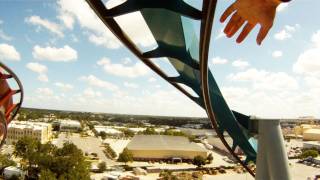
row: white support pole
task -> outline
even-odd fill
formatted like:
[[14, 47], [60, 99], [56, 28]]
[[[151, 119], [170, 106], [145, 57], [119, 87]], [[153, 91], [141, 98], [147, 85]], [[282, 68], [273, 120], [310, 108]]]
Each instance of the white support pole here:
[[256, 171], [256, 175], [255, 179], [258, 180], [270, 180], [268, 164], [266, 152], [267, 151], [266, 146], [266, 141], [265, 139], [266, 135], [261, 135], [266, 132], [260, 131], [261, 128], [259, 129], [260, 133], [259, 131], [258, 144], [258, 153], [256, 165], [257, 167]]
[[284, 144], [284, 140], [282, 134], [279, 120], [258, 120], [259, 127], [258, 134], [258, 150], [257, 165], [257, 169], [256, 180], [292, 180], [290, 175], [287, 155]]

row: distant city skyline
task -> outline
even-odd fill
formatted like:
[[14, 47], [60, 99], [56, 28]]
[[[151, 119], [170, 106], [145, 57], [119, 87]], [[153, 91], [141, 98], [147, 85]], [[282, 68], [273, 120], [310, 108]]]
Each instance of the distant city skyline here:
[[[16, 72], [24, 85], [26, 97], [23, 106], [36, 108], [81, 111], [114, 113], [179, 116], [204, 116], [206, 112], [146, 67], [124, 47], [100, 21], [92, 11], [84, 0], [58, 0], [56, 1], [0, 1], [0, 60], [6, 64]], [[313, 20], [320, 15], [318, 9], [320, 2], [308, 0], [290, 2], [279, 7], [274, 26], [261, 46], [256, 45], [255, 40], [257, 33], [257, 29], [249, 35], [248, 39], [240, 45], [235, 43], [235, 39], [227, 39], [222, 32], [224, 25], [218, 22], [220, 15], [231, 2], [220, 0], [217, 6], [209, 59], [210, 67], [229, 105], [232, 109], [248, 115], [254, 115], [265, 118], [296, 118], [300, 116], [311, 116], [320, 117], [320, 50], [320, 24]], [[149, 50], [155, 48], [155, 42], [139, 13], [133, 13], [116, 19], [142, 50]], [[162, 60], [154, 60], [158, 64], [163, 67], [170, 75], [176, 73]], [[123, 0], [105, 0], [107, 7], [111, 7], [123, 2]], [[192, 0], [192, 4], [197, 7], [201, 7], [198, 1]]]

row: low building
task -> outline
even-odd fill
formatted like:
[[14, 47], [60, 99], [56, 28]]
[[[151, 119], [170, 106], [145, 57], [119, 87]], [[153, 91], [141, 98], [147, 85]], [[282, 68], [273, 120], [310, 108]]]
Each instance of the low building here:
[[81, 125], [79, 121], [73, 120], [60, 120], [60, 131], [79, 131], [81, 129]]
[[182, 132], [188, 135], [199, 137], [212, 136], [216, 135], [216, 132], [212, 129], [200, 129], [184, 128], [179, 128], [181, 131]]
[[128, 130], [129, 130], [135, 134], [138, 134], [136, 133], [142, 132], [146, 130], [146, 128], [128, 128]]
[[40, 141], [41, 143], [45, 143], [51, 140], [52, 136], [52, 128], [51, 124], [47, 123], [37, 122], [17, 121], [13, 121], [8, 125], [8, 129], [6, 143], [8, 144], [12, 144], [20, 139], [24, 137], [30, 137]]
[[107, 135], [112, 136], [119, 136], [123, 135], [123, 132], [116, 129], [112, 127], [108, 126], [94, 126], [94, 128], [97, 132], [99, 135], [101, 132], [105, 132]]
[[320, 141], [320, 129], [316, 128], [311, 128], [313, 129], [308, 129], [303, 132], [303, 140], [308, 141]]
[[304, 142], [303, 144], [303, 148], [309, 149], [314, 148], [320, 151], [320, 140], [319, 142], [315, 141], [311, 141], [307, 142]]
[[142, 160], [146, 161], [153, 160], [171, 160], [174, 158], [179, 158], [182, 160], [190, 160], [199, 155], [205, 158], [207, 157], [207, 150], [195, 143], [190, 142], [188, 138], [181, 136], [154, 135], [135, 135], [131, 141], [127, 146], [128, 150], [132, 152], [134, 160]]
[[203, 125], [204, 124], [185, 124], [181, 126], [184, 128], [188, 128], [197, 129], [201, 129]]

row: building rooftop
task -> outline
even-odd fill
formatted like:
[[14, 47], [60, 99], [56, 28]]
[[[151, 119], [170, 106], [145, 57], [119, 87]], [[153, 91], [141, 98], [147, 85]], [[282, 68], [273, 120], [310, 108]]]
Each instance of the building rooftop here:
[[312, 128], [313, 129], [308, 129], [304, 131], [304, 134], [320, 134], [320, 129], [316, 129]]
[[51, 124], [45, 123], [35, 122], [19, 121], [12, 121], [8, 126], [8, 128], [26, 129], [42, 130], [42, 129], [47, 127]]
[[105, 126], [94, 126], [94, 128], [98, 133], [103, 132], [107, 133], [108, 134], [122, 134], [122, 132], [118, 130], [111, 127]]
[[206, 152], [206, 149], [205, 149], [197, 144], [189, 141], [189, 139], [185, 137], [181, 136], [177, 136], [157, 135], [135, 135], [131, 141], [126, 147], [130, 150], [169, 150], [190, 151], [202, 151]]

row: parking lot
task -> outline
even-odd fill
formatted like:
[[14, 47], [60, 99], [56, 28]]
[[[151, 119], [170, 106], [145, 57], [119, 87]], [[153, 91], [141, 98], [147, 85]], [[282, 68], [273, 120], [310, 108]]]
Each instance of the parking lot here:
[[57, 145], [58, 147], [62, 147], [62, 146], [64, 142], [69, 141], [73, 143], [80, 149], [84, 152], [91, 153], [96, 153], [101, 161], [105, 161], [106, 162], [108, 166], [110, 166], [118, 164], [118, 163], [112, 160], [107, 158], [103, 152], [104, 148], [101, 143], [101, 140], [95, 137], [90, 136], [86, 137], [80, 137], [80, 135], [76, 133], [71, 133], [73, 134], [68, 135], [65, 133], [60, 133], [57, 139], [53, 140], [53, 144]]

